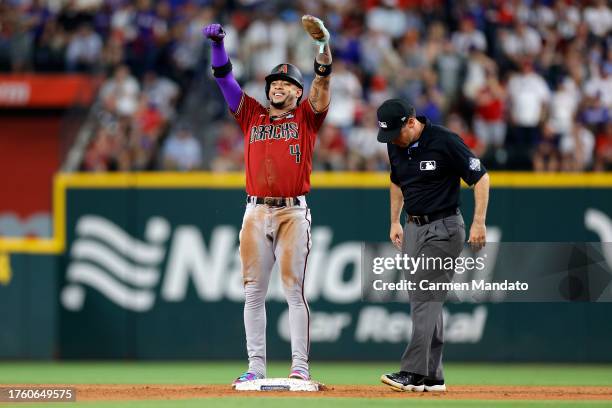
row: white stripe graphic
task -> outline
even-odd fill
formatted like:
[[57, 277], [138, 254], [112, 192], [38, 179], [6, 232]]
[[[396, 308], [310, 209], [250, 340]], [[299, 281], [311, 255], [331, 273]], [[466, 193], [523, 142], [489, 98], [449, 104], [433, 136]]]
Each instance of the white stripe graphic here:
[[71, 249], [71, 257], [76, 260], [93, 261], [112, 273], [119, 278], [129, 284], [143, 288], [150, 288], [157, 284], [159, 277], [159, 271], [153, 268], [140, 267], [131, 264], [104, 245], [94, 241], [85, 239], [81, 239], [74, 243]]
[[[67, 279], [72, 283], [78, 283], [85, 284], [97, 290], [116, 304], [126, 309], [139, 312], [147, 311], [154, 305], [154, 293], [141, 290], [133, 290], [124, 286], [96, 266], [80, 262], [76, 262], [71, 264], [67, 272]], [[63, 289], [69, 291], [75, 286], [71, 285]]]
[[99, 216], [88, 215], [80, 218], [76, 230], [77, 234], [83, 237], [94, 237], [103, 241], [120, 253], [128, 258], [133, 259], [136, 263], [157, 265], [162, 261], [164, 254], [164, 250], [155, 246], [144, 243], [131, 237], [115, 224]]

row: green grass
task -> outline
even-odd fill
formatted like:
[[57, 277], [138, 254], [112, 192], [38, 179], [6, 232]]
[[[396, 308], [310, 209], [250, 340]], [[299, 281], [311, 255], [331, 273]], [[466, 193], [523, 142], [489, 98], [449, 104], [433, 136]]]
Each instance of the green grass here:
[[[577, 406], [581, 408], [602, 408], [612, 406], [611, 402], [601, 401], [586, 401], [582, 402], [562, 401], [485, 401], [465, 400], [447, 401], [427, 400], [409, 401], [401, 399], [391, 400], [361, 399], [339, 399], [299, 399], [299, 408], [321, 408], [325, 407], [344, 408], [362, 407], [373, 408], [418, 407], [422, 406], [436, 408], [453, 406], [451, 408], [508, 408], [512, 407], [527, 408], [547, 408], [557, 407], [568, 408]], [[255, 399], [239, 398], [212, 398], [208, 399], [176, 401], [139, 401], [123, 402], [57, 403], [49, 404], [49, 407], [58, 408], [178, 408], [208, 408], [212, 407], [235, 408], [282, 408], [298, 406], [296, 398], [259, 398]], [[17, 407], [26, 407], [33, 408], [40, 407], [42, 404], [26, 404], [20, 403]]]
[[[0, 384], [44, 384], [48, 383], [71, 384], [227, 384], [245, 369], [245, 363], [229, 362], [54, 362], [47, 363], [31, 362], [0, 362]], [[446, 379], [449, 384], [500, 385], [525, 385], [612, 386], [612, 365], [509, 364], [472, 364], [448, 363], [446, 367]], [[467, 407], [492, 407], [496, 408], [515, 407], [612, 407], [612, 401], [518, 401], [418, 400], [335, 399], [308, 399], [299, 399], [299, 408], [348, 407], [396, 407], [413, 406], [462, 408]], [[133, 407], [172, 408], [176, 407], [271, 408], [281, 408], [298, 404], [295, 399], [273, 398], [212, 398], [195, 400], [102, 402], [54, 403], [47, 406], [76, 408]], [[316, 379], [328, 384], [379, 384], [380, 373], [396, 371], [396, 363], [320, 363], [314, 362], [311, 368]], [[270, 363], [268, 370], [268, 377], [285, 377], [288, 372], [288, 363]], [[16, 407], [39, 407], [43, 404], [20, 404]]]
[[[227, 384], [245, 370], [247, 364], [240, 362], [87, 362], [51, 362], [47, 363], [31, 362], [0, 362], [0, 383], [9, 384], [13, 383], [116, 384]], [[445, 369], [447, 382], [453, 384], [498, 385], [575, 385], [612, 386], [612, 365], [513, 364], [497, 364], [447, 363]], [[397, 371], [398, 367], [393, 363], [320, 363], [314, 362], [311, 366], [313, 377], [322, 382], [332, 384], [378, 384], [380, 375], [386, 372]], [[268, 377], [283, 377], [288, 374], [289, 366], [285, 363], [270, 363], [268, 369]]]

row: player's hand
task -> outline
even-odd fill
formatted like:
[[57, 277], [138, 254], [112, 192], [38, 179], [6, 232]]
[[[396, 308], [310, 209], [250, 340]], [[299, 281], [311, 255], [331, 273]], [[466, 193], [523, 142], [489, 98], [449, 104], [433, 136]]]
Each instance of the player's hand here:
[[390, 239], [393, 244], [397, 249], [401, 251], [402, 250], [403, 236], [403, 229], [401, 223], [397, 222], [391, 224], [390, 231]]
[[471, 226], [470, 231], [468, 242], [472, 248], [477, 251], [481, 249], [485, 246], [486, 242], [486, 227], [484, 223], [480, 222], [473, 222]]
[[223, 28], [220, 24], [215, 23], [207, 26], [203, 28], [203, 33], [205, 37], [215, 42], [222, 42], [226, 34]]
[[323, 22], [318, 18], [311, 15], [304, 15], [302, 18], [302, 25], [306, 31], [318, 45], [329, 43], [330, 35]]

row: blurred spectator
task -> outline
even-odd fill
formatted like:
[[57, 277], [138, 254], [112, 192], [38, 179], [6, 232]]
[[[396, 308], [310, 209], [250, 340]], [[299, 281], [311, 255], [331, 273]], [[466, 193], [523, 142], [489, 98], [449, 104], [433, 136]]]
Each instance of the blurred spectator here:
[[505, 118], [505, 109], [506, 91], [497, 79], [497, 75], [494, 66], [490, 66], [485, 69], [485, 80], [483, 84], [477, 91], [475, 95], [475, 112], [473, 125], [476, 136], [485, 150], [492, 147], [492, 153], [500, 166], [506, 163], [506, 153], [504, 147], [507, 129]]
[[552, 95], [550, 106], [550, 114], [548, 124], [552, 133], [558, 137], [563, 138], [572, 131], [573, 125], [578, 107], [580, 102], [580, 95], [575, 83], [570, 77], [566, 77], [564, 80], [560, 81], [556, 90]]
[[382, 144], [377, 141], [378, 127], [376, 113], [376, 106], [367, 106], [364, 111], [358, 125], [352, 128], [348, 136], [347, 146], [349, 150], [348, 166], [348, 170], [355, 171], [373, 171], [384, 170], [388, 160], [386, 144]]
[[202, 155], [200, 143], [196, 140], [191, 131], [188, 127], [182, 126], [166, 140], [163, 149], [163, 167], [167, 170], [176, 170], [185, 171], [197, 169], [202, 165]]
[[216, 144], [216, 152], [211, 164], [211, 170], [216, 172], [235, 171], [243, 169], [244, 137], [239, 127], [232, 121], [224, 121], [219, 127], [220, 129]]
[[459, 31], [456, 31], [452, 36], [452, 41], [455, 49], [460, 53], [467, 55], [469, 51], [473, 49], [484, 52], [487, 50], [487, 43], [485, 35], [481, 31], [476, 28], [475, 21], [472, 16], [465, 16], [461, 18]]
[[100, 95], [106, 109], [119, 115], [124, 116], [132, 115], [137, 109], [140, 87], [136, 79], [130, 75], [129, 68], [124, 65], [116, 67], [114, 76], [106, 81], [101, 88]]
[[597, 136], [596, 147], [596, 153], [595, 170], [600, 171], [612, 171], [612, 121], [609, 121], [606, 125], [603, 131]]
[[543, 129], [542, 136], [537, 145], [535, 153], [533, 157], [533, 169], [538, 172], [558, 172], [561, 168], [561, 154], [559, 150], [559, 136], [552, 127], [547, 125]]
[[268, 74], [259, 73], [251, 80], [246, 83], [243, 87], [243, 91], [255, 99], [264, 106], [268, 103], [268, 99], [265, 93], [265, 85], [266, 87], [265, 76]]
[[90, 72], [98, 64], [101, 58], [102, 46], [102, 41], [99, 35], [87, 24], [82, 24], [78, 29], [69, 42], [66, 54], [66, 66], [68, 70], [73, 71]]
[[560, 141], [560, 149], [562, 156], [562, 169], [565, 171], [582, 171], [586, 170], [592, 165], [594, 152], [595, 140], [594, 136], [581, 122], [576, 122], [573, 126], [569, 134], [564, 135]]
[[533, 66], [531, 60], [523, 59], [520, 73], [512, 75], [508, 84], [508, 92], [510, 108], [510, 119], [512, 126], [510, 133], [511, 141], [515, 148], [513, 152], [516, 157], [519, 166], [524, 166], [526, 161], [529, 162], [528, 157], [531, 148], [539, 139], [541, 135], [541, 125], [546, 115], [550, 99], [550, 90], [543, 77], [533, 70]]
[[460, 90], [460, 86], [463, 82], [466, 74], [466, 61], [464, 57], [454, 49], [453, 43], [449, 40], [446, 40], [441, 51], [437, 56], [434, 62], [434, 66], [440, 86], [445, 96], [449, 100], [454, 101]]
[[584, 19], [588, 26], [591, 33], [597, 37], [602, 38], [609, 34], [612, 29], [612, 12], [609, 7], [606, 0], [594, 0], [594, 4], [591, 6], [587, 6], [584, 11]]
[[460, 116], [455, 113], [450, 114], [446, 123], [447, 128], [461, 137], [466, 145], [477, 157], [481, 157], [484, 155], [486, 146], [471, 132], [469, 128]]
[[487, 85], [487, 71], [491, 72], [497, 75], [497, 69], [494, 61], [487, 57], [486, 54], [475, 48], [469, 49], [469, 57], [466, 68], [466, 77], [462, 89], [464, 98], [472, 102], [476, 99], [478, 92]]
[[67, 39], [63, 29], [59, 26], [55, 20], [49, 20], [44, 26], [43, 30], [37, 41], [34, 53], [34, 69], [44, 71], [63, 71], [65, 66], [65, 54]]
[[430, 78], [429, 80], [425, 79], [424, 85], [425, 87], [422, 92], [416, 100], [415, 106], [416, 110], [430, 119], [434, 123], [441, 123], [443, 120], [443, 115], [445, 107], [445, 98], [442, 92], [436, 84], [436, 77], [434, 72], [430, 70], [424, 72], [424, 76]]
[[513, 30], [506, 30], [502, 32], [501, 43], [502, 49], [508, 59], [515, 64], [519, 66], [523, 60], [527, 57], [533, 58], [542, 50], [542, 39], [539, 32], [522, 21], [517, 21]]
[[377, 32], [381, 32], [392, 38], [399, 38], [405, 33], [408, 28], [408, 21], [407, 14], [402, 10], [397, 8], [398, 2], [397, 0], [382, 0], [379, 5], [369, 10], [366, 17], [366, 24], [368, 29]]
[[612, 109], [612, 65], [609, 64], [604, 66], [602, 63], [601, 68], [597, 67], [597, 69], [590, 78], [585, 82], [583, 91], [585, 95], [592, 98], [599, 99], [602, 105], [609, 109]]
[[319, 131], [319, 135], [318, 142], [315, 149], [314, 168], [318, 170], [346, 170], [345, 159], [347, 151], [347, 147], [340, 130], [336, 127], [326, 122]]
[[362, 89], [360, 81], [353, 72], [348, 69], [343, 60], [335, 60], [333, 77], [330, 86], [332, 97], [329, 110], [326, 119], [326, 123], [339, 128], [347, 128], [353, 125], [355, 117], [355, 113], [362, 96]]
[[283, 61], [287, 61], [287, 28], [283, 22], [275, 18], [272, 10], [267, 6], [262, 6], [265, 8], [260, 13], [261, 18], [254, 21], [249, 27], [244, 37], [245, 54], [249, 65], [249, 71], [254, 75], [269, 74], [273, 67]]
[[30, 68], [30, 63], [32, 58], [33, 48], [33, 34], [28, 30], [30, 29], [27, 18], [19, 13], [11, 15], [14, 17], [7, 22], [12, 26], [8, 26], [11, 31], [8, 43], [10, 61], [12, 70], [16, 72], [23, 72]]
[[174, 118], [175, 114], [175, 106], [178, 99], [180, 90], [178, 85], [173, 81], [168, 78], [159, 76], [155, 71], [149, 71], [144, 75], [143, 82], [143, 93], [147, 98], [149, 102], [155, 105], [165, 120], [170, 120]]
[[399, 57], [397, 73], [397, 88], [401, 95], [413, 103], [419, 95], [423, 94], [424, 90], [423, 77], [423, 72], [427, 67], [427, 60], [419, 41], [420, 37], [418, 31], [412, 30], [405, 33], [399, 46]]

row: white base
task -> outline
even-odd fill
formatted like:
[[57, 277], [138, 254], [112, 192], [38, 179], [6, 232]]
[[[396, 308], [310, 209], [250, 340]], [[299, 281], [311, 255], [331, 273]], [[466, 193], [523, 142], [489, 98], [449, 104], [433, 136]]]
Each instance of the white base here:
[[243, 382], [233, 385], [233, 387], [236, 391], [304, 391], [311, 392], [320, 391], [323, 389], [323, 385], [317, 382], [290, 378], [267, 378]]

